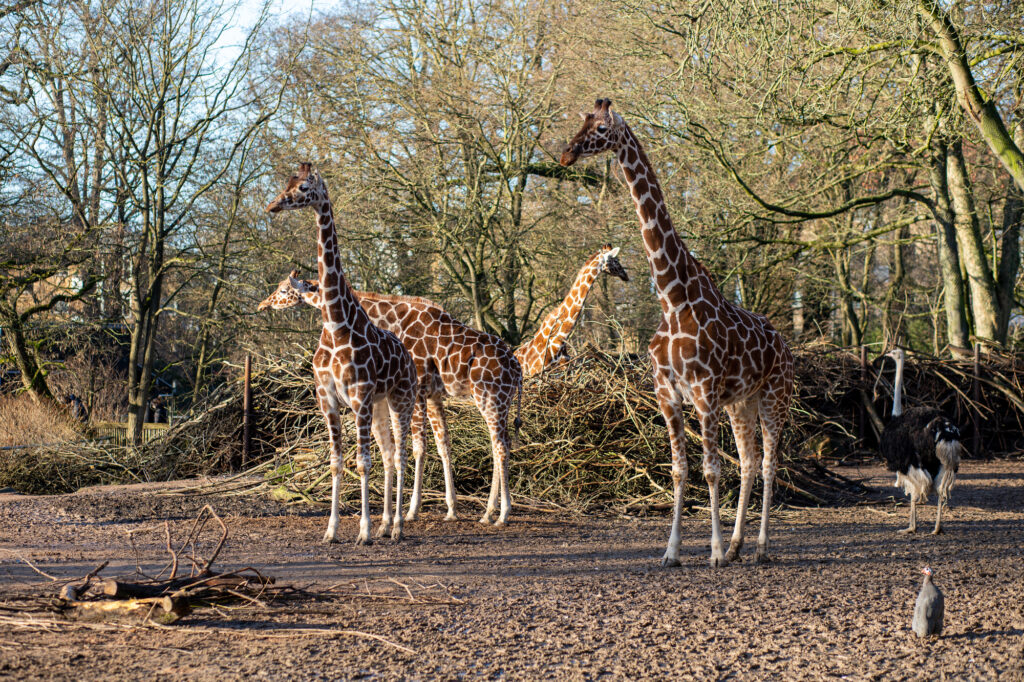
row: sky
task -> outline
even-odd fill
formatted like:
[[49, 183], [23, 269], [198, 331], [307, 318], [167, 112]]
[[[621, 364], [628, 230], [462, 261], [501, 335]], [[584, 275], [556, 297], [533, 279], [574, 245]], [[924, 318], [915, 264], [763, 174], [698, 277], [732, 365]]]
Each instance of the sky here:
[[[264, 0], [240, 0], [238, 10], [233, 22], [234, 27], [229, 29], [218, 43], [228, 53], [239, 47], [258, 18]], [[271, 0], [270, 11], [270, 24], [281, 23], [289, 15], [309, 16], [310, 12], [315, 16], [326, 13], [339, 4], [339, 0]]]

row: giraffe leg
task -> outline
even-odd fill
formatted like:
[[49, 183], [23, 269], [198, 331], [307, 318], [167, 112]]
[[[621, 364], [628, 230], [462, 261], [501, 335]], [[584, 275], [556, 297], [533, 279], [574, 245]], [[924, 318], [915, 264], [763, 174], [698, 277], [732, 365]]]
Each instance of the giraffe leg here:
[[411, 495], [410, 508], [404, 520], [413, 521], [417, 519], [421, 506], [422, 484], [425, 452], [426, 448], [425, 420], [426, 416], [425, 399], [421, 396], [417, 396], [410, 428], [413, 454], [415, 464], [413, 488]]
[[[404, 477], [407, 460], [407, 442], [410, 430], [410, 423], [418, 401], [414, 392], [411, 390], [400, 395], [393, 395], [390, 400], [390, 412], [392, 429], [396, 445], [394, 463], [396, 474], [395, 506], [394, 521], [391, 533], [392, 539], [396, 541], [401, 539], [403, 531], [402, 501], [403, 497]], [[385, 505], [389, 505], [389, 500], [385, 498]]]
[[337, 542], [337, 529], [339, 521], [339, 492], [342, 454], [341, 449], [341, 423], [337, 408], [337, 400], [331, 400], [328, 396], [328, 389], [321, 384], [317, 389], [317, 398], [327, 426], [330, 446], [330, 471], [332, 479], [331, 509], [327, 528], [322, 541], [328, 543]]
[[688, 463], [685, 452], [685, 427], [683, 406], [677, 393], [670, 383], [664, 382], [657, 386], [658, 401], [667, 426], [672, 456], [673, 512], [669, 541], [661, 565], [665, 567], [680, 566], [679, 554], [683, 500], [688, 472]]
[[498, 497], [500, 486], [497, 458], [492, 438], [492, 479], [487, 504], [483, 515], [478, 522], [484, 524], [490, 524], [493, 516], [496, 514], [498, 506]]
[[[495, 521], [495, 525], [501, 527], [507, 523], [512, 505], [512, 501], [509, 492], [508, 465], [509, 450], [508, 427], [503, 418], [495, 416], [487, 418], [487, 429], [490, 433], [490, 449], [494, 455], [494, 470], [490, 476], [490, 494], [487, 498], [487, 506], [479, 523], [488, 523], [497, 512], [498, 517]], [[499, 494], [501, 498], [501, 508], [499, 512]]]
[[724, 567], [728, 563], [724, 555], [720, 521], [719, 502], [719, 483], [721, 472], [721, 463], [718, 447], [718, 407], [705, 404], [698, 408], [701, 424], [704, 455], [703, 463], [704, 475], [709, 489], [712, 529], [710, 565], [715, 568]]
[[445, 497], [448, 510], [445, 520], [457, 520], [456, 499], [450, 455], [450, 439], [447, 427], [443, 401], [439, 398], [433, 397], [427, 400], [426, 407], [438, 452], [442, 464], [445, 483]]
[[783, 424], [782, 419], [777, 416], [773, 419], [766, 420], [762, 417], [762, 432], [764, 453], [762, 462], [763, 494], [762, 499], [761, 522], [755, 559], [756, 564], [770, 562], [771, 558], [768, 552], [769, 541], [768, 536], [768, 529], [770, 510], [777, 467], [777, 454], [778, 440]]
[[381, 450], [384, 476], [382, 518], [381, 523], [375, 534], [376, 538], [384, 537], [391, 525], [393, 520], [391, 504], [391, 499], [393, 487], [393, 467], [395, 451], [395, 444], [390, 428], [388, 405], [385, 400], [379, 400], [373, 405], [371, 431]]
[[753, 471], [756, 458], [755, 454], [756, 438], [756, 403], [748, 400], [725, 407], [726, 411], [729, 415], [740, 461], [741, 480], [740, 485], [740, 493], [737, 505], [735, 525], [726, 558], [729, 563], [737, 559], [744, 540], [744, 532], [750, 495], [753, 484]]
[[[491, 488], [486, 509], [480, 523], [489, 524], [494, 514], [499, 514], [495, 524], [500, 527], [506, 525], [511, 506], [511, 501], [508, 486], [508, 465], [509, 445], [507, 420], [510, 403], [510, 397], [479, 384], [473, 384], [474, 400], [488, 427], [491, 442], [493, 467]], [[498, 508], [500, 494], [500, 513]]]
[[495, 465], [500, 486], [501, 504], [499, 516], [494, 525], [500, 527], [506, 526], [511, 507], [511, 501], [508, 482], [509, 441], [507, 425], [507, 410], [500, 412], [495, 424], [490, 425], [492, 446], [495, 450]]
[[[368, 395], [364, 400], [363, 396], [354, 395], [350, 392], [350, 406], [354, 412], [357, 432], [358, 448], [356, 463], [357, 471], [360, 477], [361, 507], [359, 533], [356, 541], [356, 545], [367, 545], [372, 544], [370, 531], [371, 521], [369, 502], [369, 488], [368, 479], [372, 462], [372, 454], [371, 445], [373, 438], [372, 434], [373, 408]], [[336, 501], [336, 496], [332, 501], [332, 515]]]

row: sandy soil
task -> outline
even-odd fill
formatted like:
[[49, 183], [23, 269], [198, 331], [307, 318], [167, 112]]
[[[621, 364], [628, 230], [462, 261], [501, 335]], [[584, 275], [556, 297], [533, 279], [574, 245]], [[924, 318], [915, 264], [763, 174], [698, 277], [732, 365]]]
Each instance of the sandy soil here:
[[[26, 594], [53, 594], [54, 584], [34, 572], [19, 556], [54, 576], [74, 578], [111, 559], [104, 575], [131, 574], [136, 564], [124, 532], [167, 520], [182, 529], [207, 500], [226, 518], [232, 536], [217, 565], [223, 570], [250, 565], [317, 596], [219, 613], [204, 611], [175, 626], [75, 625], [26, 626], [28, 615], [0, 610], [0, 678], [121, 680], [166, 675], [196, 679], [531, 679], [664, 678], [683, 675], [711, 678], [1024, 679], [1024, 462], [963, 462], [944, 536], [894, 534], [906, 524], [906, 507], [887, 504], [834, 509], [781, 509], [772, 516], [773, 564], [757, 567], [751, 562], [757, 523], [749, 524], [743, 562], [716, 571], [707, 566], [709, 523], [705, 514], [684, 520], [683, 567], [663, 570], [658, 563], [667, 537], [668, 519], [559, 516], [517, 513], [508, 529], [486, 528], [472, 521], [480, 510], [463, 505], [464, 521], [445, 523], [435, 507], [407, 527], [402, 543], [320, 545], [326, 518], [322, 510], [288, 508], [264, 499], [172, 497], [133, 487], [91, 489], [55, 498], [0, 495], [0, 606]], [[922, 565], [931, 565], [946, 596], [945, 634], [940, 639], [918, 640], [909, 628]], [[892, 480], [882, 469], [841, 470], [883, 488]], [[143, 567], [164, 564], [161, 545], [152, 537], [142, 550]], [[346, 517], [341, 534], [355, 539], [356, 518]], [[924, 508], [921, 526], [929, 530], [935, 507]]]

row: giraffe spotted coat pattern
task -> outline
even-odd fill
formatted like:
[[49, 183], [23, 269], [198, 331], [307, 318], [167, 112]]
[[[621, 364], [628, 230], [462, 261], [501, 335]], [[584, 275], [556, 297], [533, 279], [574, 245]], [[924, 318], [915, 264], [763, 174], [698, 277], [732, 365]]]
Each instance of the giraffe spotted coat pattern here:
[[[641, 234], [662, 313], [660, 325], [649, 345], [657, 398], [668, 427], [671, 448], [674, 503], [671, 530], [663, 565], [678, 565], [683, 494], [688, 467], [685, 455], [684, 400], [693, 404], [701, 426], [704, 477], [709, 487], [712, 523], [711, 564], [720, 567], [737, 558], [743, 542], [745, 521], [756, 458], [756, 425], [760, 418], [763, 443], [762, 470], [764, 492], [756, 561], [768, 561], [768, 524], [780, 433], [787, 419], [793, 387], [793, 358], [783, 338], [764, 316], [746, 310], [724, 298], [706, 269], [691, 254], [673, 226], [656, 175], [638, 139], [606, 99], [598, 99], [591, 113], [581, 114], [584, 124], [562, 152], [560, 163], [569, 167], [579, 159], [610, 151], [615, 154], [631, 193], [641, 227]], [[729, 415], [740, 458], [741, 479], [736, 521], [728, 552], [724, 554], [720, 528], [718, 484], [722, 467], [717, 441], [719, 416], [722, 409]]]
[[[472, 399], [488, 427], [493, 455], [492, 482], [486, 510], [480, 522], [506, 524], [512, 506], [508, 484], [508, 460], [510, 448], [507, 421], [513, 398], [521, 402], [522, 377], [520, 367], [511, 350], [501, 339], [461, 324], [436, 303], [421, 297], [395, 296], [356, 291], [355, 295], [373, 323], [394, 333], [402, 341], [414, 360], [419, 378], [420, 393], [412, 428], [413, 451], [416, 464], [413, 493], [407, 520], [414, 520], [420, 510], [425, 446], [424, 414], [429, 419], [443, 467], [449, 520], [457, 518], [453, 476], [450, 460], [450, 444], [443, 402], [446, 396]], [[320, 308], [321, 298], [316, 283], [298, 279], [294, 271], [259, 307], [279, 309], [292, 307], [302, 302]]]
[[[361, 484], [361, 517], [357, 544], [371, 544], [368, 478], [371, 466], [371, 442], [374, 437], [380, 442], [393, 440], [394, 446], [389, 449], [382, 448], [385, 475], [383, 517], [377, 536], [383, 536], [391, 527], [391, 538], [401, 539], [403, 527], [402, 504], [407, 438], [418, 392], [416, 369], [411, 357], [395, 335], [374, 325], [357, 301], [342, 272], [333, 212], [326, 185], [318, 172], [304, 162], [282, 192], [266, 208], [271, 213], [310, 207], [316, 212], [318, 229], [318, 286], [323, 302], [320, 308], [323, 322], [320, 340], [312, 360], [318, 403], [327, 425], [331, 450], [330, 469], [332, 480], [331, 511], [324, 542], [336, 542], [339, 517], [339, 492], [342, 452], [339, 408], [343, 404], [351, 409], [355, 418], [358, 446], [356, 465]], [[395, 476], [395, 504], [391, 506], [392, 472]]]
[[589, 259], [580, 270], [569, 292], [563, 301], [546, 316], [532, 339], [515, 350], [515, 355], [521, 366], [525, 377], [530, 377], [540, 373], [565, 357], [565, 343], [575, 327], [590, 291], [600, 274], [605, 273], [628, 282], [628, 275], [618, 259], [619, 248], [612, 248], [610, 244], [605, 244], [600, 251]]

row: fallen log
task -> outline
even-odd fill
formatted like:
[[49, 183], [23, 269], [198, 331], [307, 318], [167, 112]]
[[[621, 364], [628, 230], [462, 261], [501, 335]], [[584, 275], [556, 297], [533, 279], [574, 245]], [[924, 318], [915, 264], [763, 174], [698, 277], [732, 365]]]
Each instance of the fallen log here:
[[63, 610], [65, 615], [77, 619], [92, 621], [115, 620], [122, 620], [126, 618], [138, 618], [142, 620], [152, 620], [169, 625], [192, 612], [187, 599], [180, 599], [168, 596], [150, 598], [137, 598], [118, 600], [80, 601], [69, 602]]

